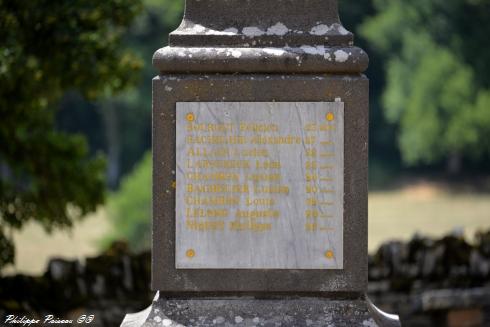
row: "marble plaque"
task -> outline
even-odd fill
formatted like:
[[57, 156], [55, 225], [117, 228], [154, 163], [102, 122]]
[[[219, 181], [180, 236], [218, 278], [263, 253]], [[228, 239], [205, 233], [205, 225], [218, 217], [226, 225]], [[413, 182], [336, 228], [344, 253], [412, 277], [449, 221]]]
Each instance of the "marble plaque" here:
[[175, 256], [177, 269], [343, 269], [344, 119], [344, 102], [179, 102], [176, 108], [176, 243]]

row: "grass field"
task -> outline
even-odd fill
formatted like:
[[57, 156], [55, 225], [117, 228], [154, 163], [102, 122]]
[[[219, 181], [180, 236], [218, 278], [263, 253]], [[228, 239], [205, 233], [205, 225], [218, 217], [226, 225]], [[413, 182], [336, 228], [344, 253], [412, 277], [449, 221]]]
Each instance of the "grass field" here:
[[[490, 229], [490, 193], [482, 193], [471, 191], [458, 192], [448, 191], [446, 187], [425, 183], [417, 183], [394, 190], [388, 191], [378, 191], [369, 193], [369, 251], [374, 251], [382, 242], [392, 239], [409, 239], [415, 232], [431, 236], [440, 236], [453, 230], [462, 228], [469, 239], [477, 229]], [[97, 214], [89, 217], [77, 226], [71, 234], [64, 232], [56, 232], [51, 235], [46, 235], [36, 224], [30, 224], [20, 233], [15, 235], [15, 241], [17, 245], [17, 263], [15, 268], [8, 269], [7, 273], [23, 272], [32, 274], [44, 272], [48, 258], [55, 256], [67, 258], [80, 258], [97, 254], [97, 243], [111, 228], [104, 210], [100, 210]]]
[[111, 226], [106, 216], [105, 212], [102, 208], [96, 214], [89, 216], [81, 222], [76, 225], [72, 232], [62, 231], [56, 231], [51, 234], [47, 234], [38, 224], [30, 223], [19, 233], [14, 234], [14, 239], [16, 246], [16, 264], [14, 268], [10, 267], [5, 270], [7, 274], [17, 273], [38, 274], [44, 272], [49, 258], [55, 257], [70, 258], [82, 258], [89, 256], [96, 255], [99, 251], [98, 246], [98, 242], [104, 235], [110, 231]]
[[416, 233], [435, 237], [450, 233], [456, 230], [462, 230], [470, 241], [478, 229], [490, 230], [490, 193], [462, 192], [450, 192], [443, 188], [423, 183], [398, 190], [386, 192], [370, 192], [369, 197], [369, 252], [375, 251], [381, 243], [391, 239], [399, 239], [406, 240], [410, 238]]

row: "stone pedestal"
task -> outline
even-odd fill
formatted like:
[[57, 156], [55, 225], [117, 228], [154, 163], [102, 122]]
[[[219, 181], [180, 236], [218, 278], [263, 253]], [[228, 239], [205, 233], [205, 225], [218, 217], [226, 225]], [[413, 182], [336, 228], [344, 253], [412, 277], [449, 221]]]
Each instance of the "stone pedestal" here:
[[279, 299], [262, 299], [242, 297], [218, 298], [169, 299], [159, 298], [158, 293], [151, 306], [140, 313], [127, 315], [120, 327], [158, 327], [165, 326], [169, 327], [186, 326], [305, 326], [317, 327], [322, 326], [332, 326], [393, 327], [400, 326], [397, 316], [384, 314], [374, 307], [368, 299], [363, 298], [346, 300], [333, 300], [316, 297], [283, 297]]
[[[353, 45], [353, 35], [341, 25], [335, 0], [187, 0], [184, 18], [178, 29], [170, 34], [169, 46], [155, 51], [153, 63], [160, 73], [153, 81], [153, 220], [152, 287], [160, 295], [146, 311], [126, 317], [124, 326], [399, 326], [397, 318], [383, 314], [366, 300], [368, 255], [367, 246], [368, 80], [363, 74], [368, 64], [367, 53]], [[261, 202], [250, 206], [250, 198]], [[252, 128], [242, 128], [242, 121]]]

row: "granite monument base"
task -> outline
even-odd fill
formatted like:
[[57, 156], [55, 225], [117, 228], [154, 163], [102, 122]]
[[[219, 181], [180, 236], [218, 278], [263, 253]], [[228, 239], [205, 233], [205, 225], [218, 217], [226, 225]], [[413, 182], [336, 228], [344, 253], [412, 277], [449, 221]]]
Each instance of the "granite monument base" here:
[[274, 299], [238, 298], [208, 298], [176, 299], [160, 298], [158, 292], [152, 305], [139, 313], [127, 314], [120, 327], [140, 327], [225, 326], [327, 326], [334, 327], [341, 326], [350, 327], [354, 326], [373, 327], [390, 327], [401, 326], [398, 316], [386, 314], [378, 309], [366, 298], [346, 300], [333, 300], [324, 298], [302, 297]]

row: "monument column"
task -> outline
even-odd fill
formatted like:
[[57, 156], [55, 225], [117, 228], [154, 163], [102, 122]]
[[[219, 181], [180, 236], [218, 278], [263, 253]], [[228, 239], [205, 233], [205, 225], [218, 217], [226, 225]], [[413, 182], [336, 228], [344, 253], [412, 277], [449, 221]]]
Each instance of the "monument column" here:
[[159, 293], [151, 307], [138, 316], [128, 316], [123, 325], [168, 326], [269, 326], [399, 326], [397, 317], [383, 314], [366, 299], [368, 258], [367, 247], [368, 80], [363, 74], [368, 65], [368, 55], [353, 44], [353, 35], [341, 25], [336, 0], [187, 0], [184, 18], [178, 29], [170, 34], [169, 46], [155, 51], [153, 63], [160, 73], [153, 81], [153, 219], [152, 288]]

